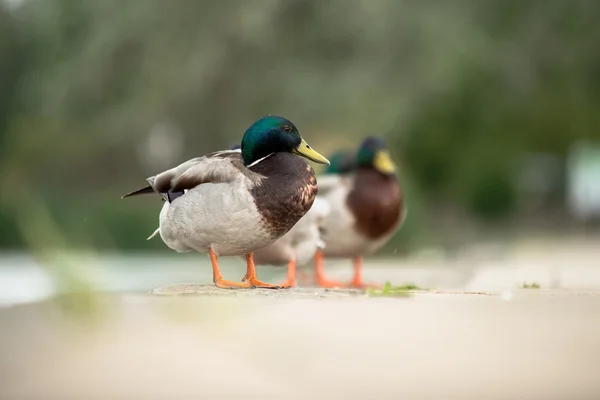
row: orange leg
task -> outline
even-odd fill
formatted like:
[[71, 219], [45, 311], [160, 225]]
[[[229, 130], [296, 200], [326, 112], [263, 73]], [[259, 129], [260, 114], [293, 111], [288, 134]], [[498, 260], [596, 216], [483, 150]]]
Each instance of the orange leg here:
[[317, 250], [314, 257], [315, 274], [316, 284], [321, 287], [328, 288], [344, 287], [344, 284], [329, 280], [325, 277], [324, 272], [324, 254], [322, 250]]
[[287, 279], [279, 286], [286, 287], [295, 287], [296, 285], [296, 261], [292, 259], [288, 261], [287, 275]]
[[253, 258], [253, 253], [246, 254], [247, 270], [246, 275], [243, 277], [242, 282], [246, 282], [248, 284], [252, 287], [257, 288], [267, 288], [272, 289], [289, 288], [289, 287], [274, 285], [267, 283], [265, 283], [257, 279], [256, 274], [256, 270]]
[[351, 281], [347, 286], [350, 287], [364, 289], [368, 287], [380, 288], [382, 286], [375, 284], [368, 284], [363, 282], [362, 277], [362, 267], [363, 259], [361, 256], [353, 257], [353, 277]]
[[220, 288], [228, 289], [241, 288], [251, 288], [252, 286], [248, 283], [241, 283], [229, 281], [223, 279], [218, 265], [218, 260], [217, 256], [212, 249], [209, 249], [209, 254], [211, 261], [213, 272], [213, 281], [216, 286]]

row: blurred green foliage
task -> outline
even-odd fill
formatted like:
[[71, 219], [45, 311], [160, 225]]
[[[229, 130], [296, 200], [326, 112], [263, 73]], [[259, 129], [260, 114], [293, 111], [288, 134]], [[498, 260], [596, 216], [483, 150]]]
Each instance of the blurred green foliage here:
[[413, 291], [426, 291], [429, 289], [423, 289], [413, 284], [409, 284], [398, 286], [392, 286], [391, 282], [386, 282], [381, 289], [377, 289], [372, 287], [367, 287], [366, 292], [367, 296], [372, 297], [411, 297]]
[[120, 200], [121, 194], [144, 184], [143, 178], [198, 154], [229, 147], [255, 118], [267, 114], [283, 114], [297, 123], [304, 137], [323, 153], [353, 146], [366, 134], [384, 134], [401, 165], [410, 212], [405, 228], [386, 249], [400, 252], [412, 246], [421, 226], [436, 223], [434, 209], [453, 206], [485, 221], [505, 220], [519, 211], [516, 158], [531, 152], [547, 152], [564, 158], [570, 145], [581, 138], [600, 138], [600, 24], [600, 2], [594, 0], [548, 1], [461, 0], [430, 2], [386, 0], [318, 0], [136, 1], [25, 0], [0, 9], [0, 248], [27, 247], [25, 239], [18, 215], [28, 212], [26, 196], [35, 192], [71, 245], [128, 249], [165, 248], [160, 242], [143, 240], [156, 228], [160, 203], [156, 198]]
[[540, 289], [541, 287], [541, 285], [535, 282], [531, 283], [525, 283], [525, 281], [522, 285], [522, 288], [525, 289]]

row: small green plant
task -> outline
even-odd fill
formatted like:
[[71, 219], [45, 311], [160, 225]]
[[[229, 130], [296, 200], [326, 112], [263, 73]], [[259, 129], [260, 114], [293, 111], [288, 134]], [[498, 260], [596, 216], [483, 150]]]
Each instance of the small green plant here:
[[393, 287], [393, 289], [403, 290], [410, 291], [424, 291], [429, 290], [420, 287], [414, 284], [406, 284], [404, 285]]
[[525, 289], [540, 289], [540, 284], [536, 283], [537, 282], [529, 283], [525, 283], [525, 281], [522, 285], [522, 288]]
[[422, 289], [417, 286], [413, 284], [407, 284], [400, 286], [392, 286], [390, 282], [386, 282], [381, 290], [372, 288], [368, 288], [366, 292], [369, 297], [411, 297], [411, 291], [418, 290], [425, 290], [427, 289]]

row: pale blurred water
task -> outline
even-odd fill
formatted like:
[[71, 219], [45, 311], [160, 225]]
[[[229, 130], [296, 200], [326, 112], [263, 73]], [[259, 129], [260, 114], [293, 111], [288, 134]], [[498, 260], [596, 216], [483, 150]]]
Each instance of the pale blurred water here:
[[[205, 254], [155, 254], [149, 253], [127, 254], [108, 254], [77, 256], [81, 264], [74, 267], [77, 273], [81, 273], [81, 277], [95, 289], [112, 292], [146, 292], [160, 285], [184, 283], [211, 283], [212, 279], [210, 263]], [[0, 256], [0, 307], [43, 300], [56, 294], [52, 271], [35, 259], [32, 255], [24, 253], [5, 253]], [[245, 272], [245, 262], [240, 258], [227, 257], [220, 260], [223, 275], [228, 279], [240, 281]], [[262, 280], [276, 279], [284, 274], [283, 269], [272, 267], [259, 267]]]

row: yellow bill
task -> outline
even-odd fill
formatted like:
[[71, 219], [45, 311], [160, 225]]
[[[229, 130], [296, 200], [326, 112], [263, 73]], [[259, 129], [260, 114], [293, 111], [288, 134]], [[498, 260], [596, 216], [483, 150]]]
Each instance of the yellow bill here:
[[310, 147], [303, 138], [299, 146], [292, 150], [292, 153], [306, 158], [312, 161], [317, 163], [330, 165], [329, 160], [316, 151]]
[[385, 174], [394, 174], [396, 170], [395, 164], [392, 160], [388, 151], [384, 150], [381, 150], [376, 153], [373, 164], [377, 170]]

